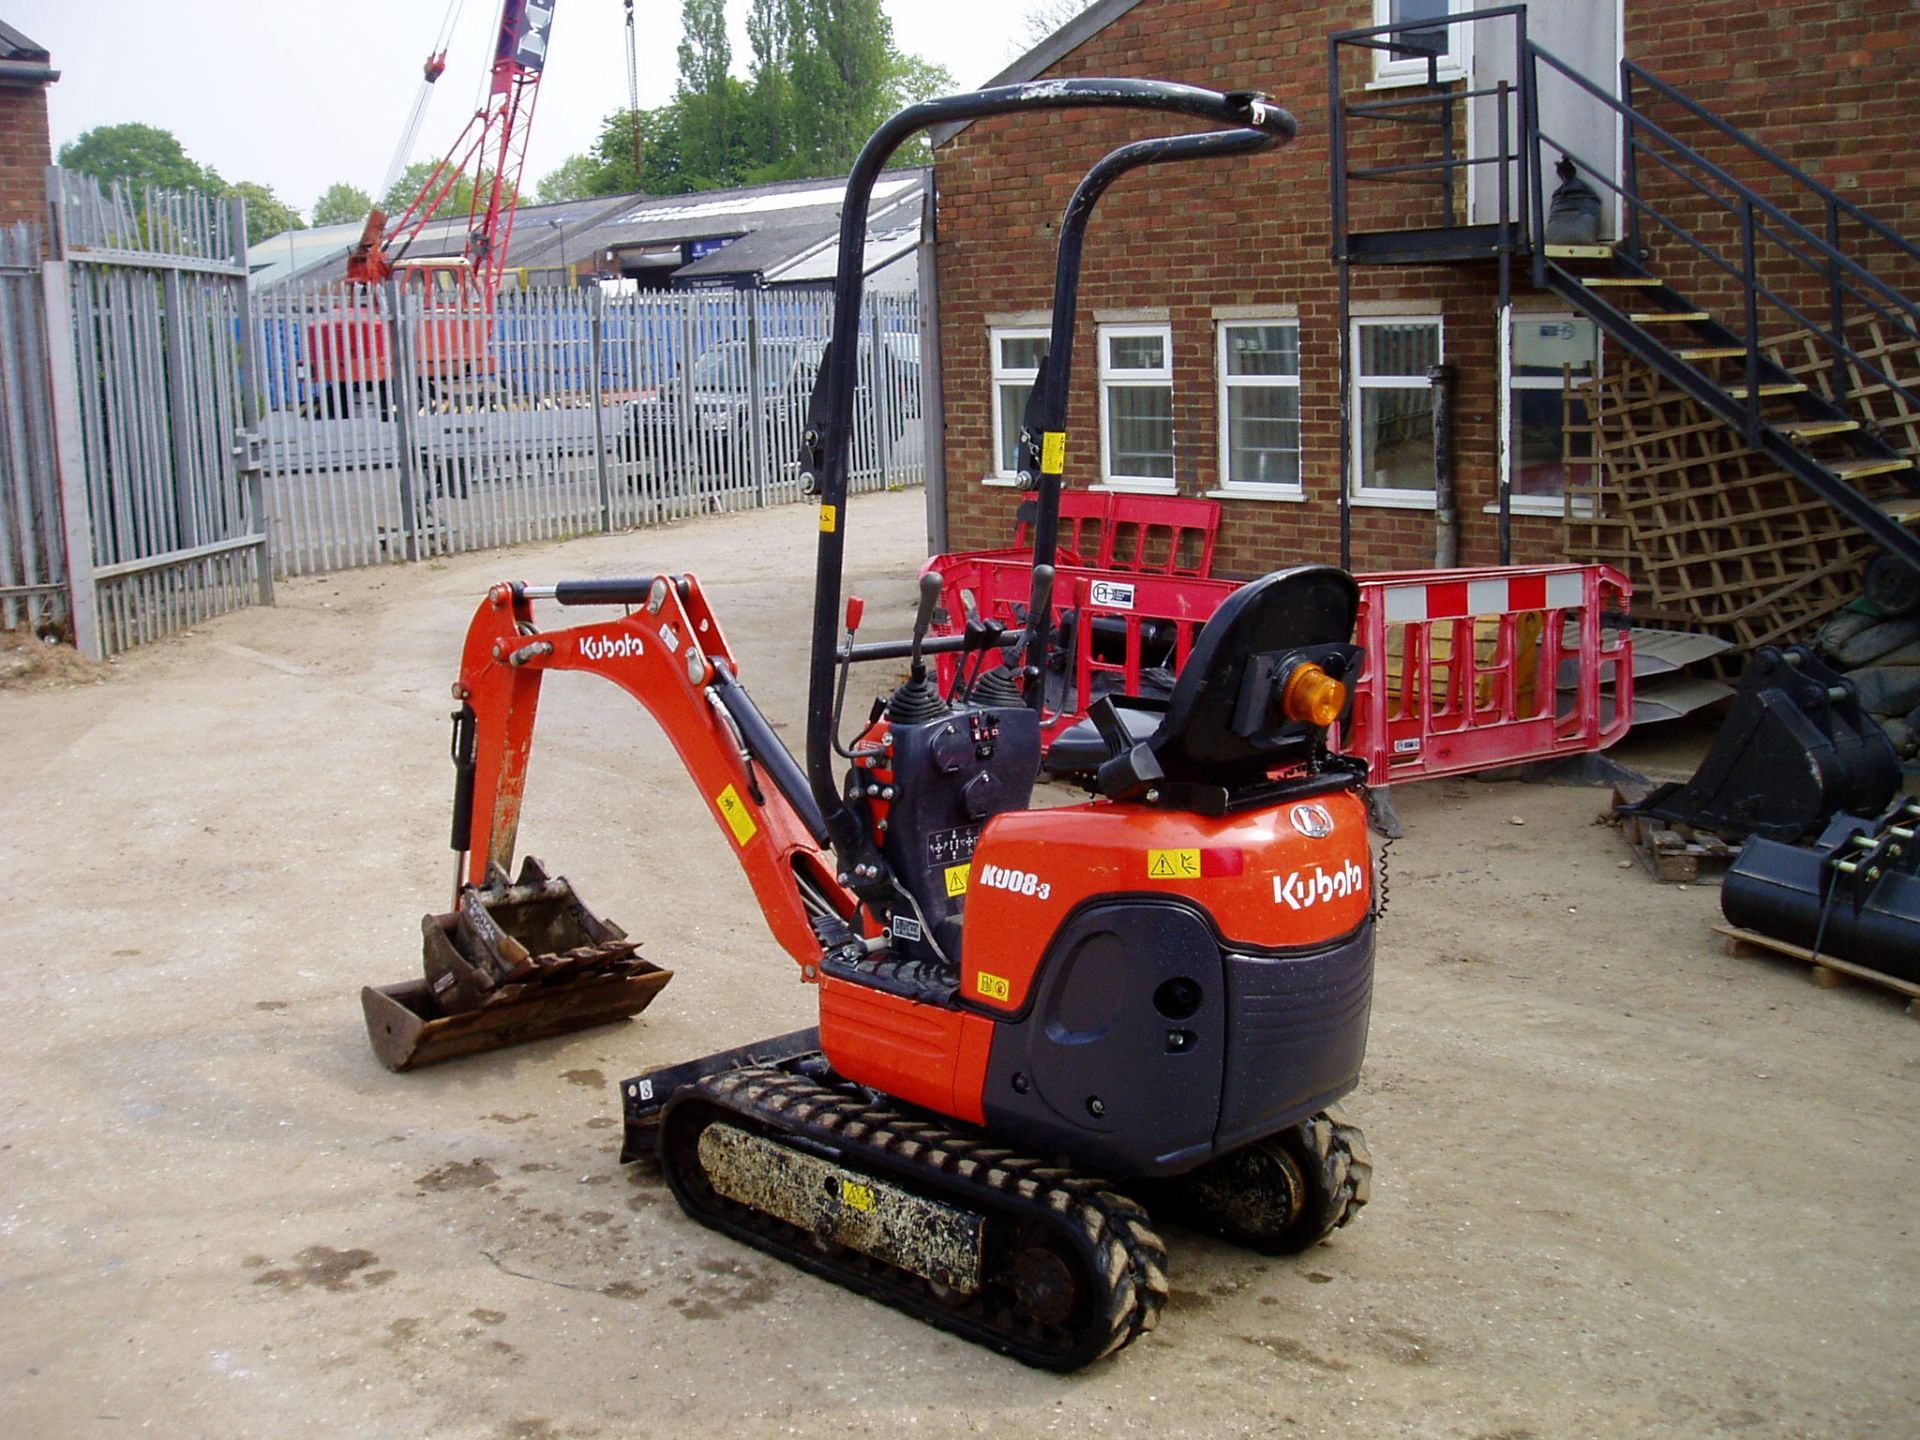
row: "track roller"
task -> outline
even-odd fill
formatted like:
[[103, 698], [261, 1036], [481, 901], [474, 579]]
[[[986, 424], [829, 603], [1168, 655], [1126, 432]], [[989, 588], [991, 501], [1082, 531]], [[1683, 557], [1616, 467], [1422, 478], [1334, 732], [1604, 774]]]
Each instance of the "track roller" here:
[[870, 1093], [761, 1065], [709, 1076], [679, 1091], [662, 1111], [658, 1153], [668, 1181], [683, 1208], [702, 1223], [818, 1275], [1036, 1367], [1070, 1372], [1118, 1350], [1155, 1325], [1166, 1297], [1166, 1252], [1144, 1209], [1100, 1179], [1053, 1166], [871, 1098]]
[[1369, 1199], [1372, 1161], [1362, 1133], [1334, 1106], [1300, 1124], [1237, 1149], [1175, 1179], [1141, 1188], [1152, 1209], [1195, 1228], [1266, 1255], [1293, 1254], [1310, 1248], [1353, 1219]]

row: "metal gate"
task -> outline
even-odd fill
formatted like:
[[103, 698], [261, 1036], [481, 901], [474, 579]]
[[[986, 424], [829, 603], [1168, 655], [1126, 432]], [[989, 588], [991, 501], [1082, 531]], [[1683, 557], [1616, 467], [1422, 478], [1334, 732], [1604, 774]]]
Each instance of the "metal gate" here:
[[68, 547], [75, 640], [87, 653], [110, 654], [254, 601], [270, 604], [272, 581], [258, 475], [243, 468], [241, 440], [252, 405], [245, 225], [243, 204], [188, 192], [149, 191], [137, 199], [117, 186], [105, 192], [90, 178], [49, 170], [49, 204], [55, 227], [47, 285], [47, 338], [62, 461], [81, 465], [91, 542]]
[[21, 224], [0, 229], [0, 627], [32, 629], [50, 635], [70, 630], [52, 407], [47, 362], [40, 233], [37, 227]]

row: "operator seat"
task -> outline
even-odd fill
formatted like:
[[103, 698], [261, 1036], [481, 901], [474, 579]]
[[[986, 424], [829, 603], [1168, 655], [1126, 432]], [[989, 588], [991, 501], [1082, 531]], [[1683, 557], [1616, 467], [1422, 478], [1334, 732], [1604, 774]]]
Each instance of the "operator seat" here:
[[1055, 775], [1120, 799], [1158, 783], [1231, 789], [1260, 781], [1277, 766], [1309, 758], [1317, 732], [1277, 714], [1279, 692], [1295, 660], [1311, 660], [1351, 689], [1362, 653], [1350, 643], [1358, 608], [1360, 590], [1350, 575], [1334, 566], [1314, 565], [1274, 572], [1235, 591], [1204, 625], [1165, 702], [1121, 695], [1101, 697], [1083, 720], [1062, 733], [1047, 752], [1045, 767]]

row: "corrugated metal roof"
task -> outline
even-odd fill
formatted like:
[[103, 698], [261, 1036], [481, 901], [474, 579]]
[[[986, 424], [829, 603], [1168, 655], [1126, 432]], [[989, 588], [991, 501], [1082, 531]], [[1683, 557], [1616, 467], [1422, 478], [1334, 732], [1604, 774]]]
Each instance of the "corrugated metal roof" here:
[[[816, 179], [672, 197], [603, 196], [545, 205], [523, 205], [516, 211], [508, 264], [515, 268], [572, 267], [608, 251], [675, 246], [702, 239], [731, 238], [731, 245], [674, 270], [676, 280], [752, 274], [771, 284], [831, 280], [845, 179]], [[918, 169], [887, 174], [875, 187], [866, 267], [870, 273], [900, 257], [918, 243], [921, 207], [930, 172]], [[258, 283], [277, 284], [342, 262], [362, 231], [361, 222], [290, 232], [255, 248], [249, 259]], [[406, 258], [425, 259], [461, 254], [468, 238], [465, 213], [428, 222], [405, 252]]]

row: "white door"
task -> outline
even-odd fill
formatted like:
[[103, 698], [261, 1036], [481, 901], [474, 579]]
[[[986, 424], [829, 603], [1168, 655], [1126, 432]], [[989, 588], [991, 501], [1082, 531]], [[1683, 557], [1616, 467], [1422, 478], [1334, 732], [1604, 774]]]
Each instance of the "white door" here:
[[[1618, 238], [1620, 201], [1593, 172], [1618, 185], [1621, 165], [1619, 116], [1552, 64], [1542, 61], [1535, 67], [1540, 128], [1544, 139], [1539, 159], [1546, 197], [1557, 183], [1553, 167], [1564, 149], [1582, 164], [1582, 177], [1602, 195], [1601, 238]], [[1623, 37], [1623, 0], [1526, 0], [1528, 39], [1610, 96], [1618, 96]], [[1473, 89], [1491, 89], [1503, 80], [1516, 84], [1515, 24], [1508, 19], [1478, 24], [1472, 53]], [[1475, 166], [1470, 171], [1470, 212], [1475, 223], [1494, 223], [1499, 217], [1499, 184], [1494, 166]], [[1468, 145], [1475, 156], [1493, 156], [1498, 150], [1497, 101], [1491, 97], [1471, 102]], [[1525, 217], [1516, 166], [1509, 168], [1509, 213]], [[1522, 133], [1517, 97], [1509, 103], [1510, 144]]]

